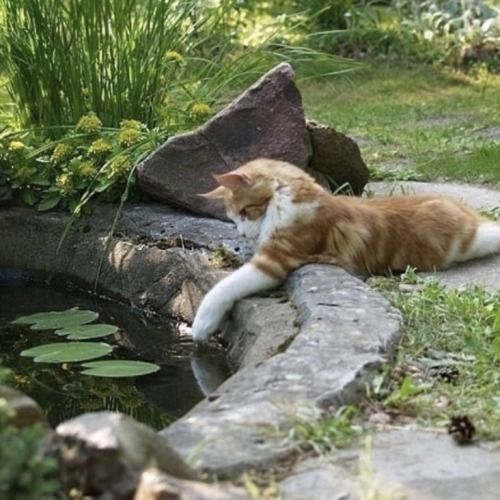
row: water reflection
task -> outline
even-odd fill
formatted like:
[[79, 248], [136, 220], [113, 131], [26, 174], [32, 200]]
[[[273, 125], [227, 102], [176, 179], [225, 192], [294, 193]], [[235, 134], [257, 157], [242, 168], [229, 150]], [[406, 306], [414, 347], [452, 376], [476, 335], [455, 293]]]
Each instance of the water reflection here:
[[[26, 281], [19, 281], [19, 276], [10, 274], [15, 279], [5, 280], [5, 273], [0, 272], [0, 354], [3, 364], [12, 369], [15, 375], [15, 384], [19, 389], [33, 397], [44, 409], [52, 425], [86, 411], [94, 411], [106, 409], [124, 412], [158, 429], [163, 427], [189, 410], [206, 395], [214, 390], [229, 375], [223, 354], [216, 351], [194, 352], [190, 339], [179, 338], [173, 324], [168, 326], [147, 321], [131, 312], [121, 304], [75, 291], [62, 291], [38, 284], [26, 286]], [[77, 364], [53, 364], [35, 363], [29, 358], [23, 358], [18, 355], [22, 350], [35, 345], [61, 340], [49, 332], [35, 332], [23, 326], [13, 325], [9, 322], [22, 315], [49, 310], [63, 310], [74, 306], [94, 310], [100, 314], [99, 322], [116, 324], [121, 329], [113, 336], [106, 337], [105, 341], [116, 345], [113, 356], [118, 358], [137, 359], [155, 362], [161, 366], [161, 371], [135, 379], [110, 379], [80, 375]]]

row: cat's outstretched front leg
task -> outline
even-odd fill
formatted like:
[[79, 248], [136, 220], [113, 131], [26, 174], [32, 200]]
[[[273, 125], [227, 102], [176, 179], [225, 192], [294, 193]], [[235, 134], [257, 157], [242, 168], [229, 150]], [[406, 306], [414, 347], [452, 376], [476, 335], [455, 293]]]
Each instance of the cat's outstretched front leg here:
[[244, 265], [236, 271], [221, 281], [213, 288], [208, 293], [204, 298], [198, 310], [192, 326], [192, 335], [195, 342], [200, 343], [206, 342], [211, 334], [215, 332], [222, 322], [226, 313], [231, 309], [235, 302], [245, 297], [261, 291], [273, 288], [279, 284], [282, 280], [273, 277], [258, 268], [253, 261]]

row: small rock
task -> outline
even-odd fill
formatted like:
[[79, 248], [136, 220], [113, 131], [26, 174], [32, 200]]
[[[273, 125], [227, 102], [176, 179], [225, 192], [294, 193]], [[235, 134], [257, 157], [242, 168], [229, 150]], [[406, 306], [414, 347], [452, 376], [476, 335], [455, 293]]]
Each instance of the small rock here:
[[391, 416], [386, 413], [382, 412], [377, 412], [373, 414], [368, 419], [369, 423], [376, 425], [386, 425], [390, 424], [391, 420]]
[[423, 289], [423, 285], [419, 284], [415, 284], [401, 283], [400, 285], [399, 283], [399, 288], [400, 292], [405, 294], [409, 294], [421, 291]]
[[250, 498], [243, 489], [228, 484], [220, 483], [216, 485], [212, 485], [200, 482], [180, 480], [171, 476], [167, 475], [156, 469], [148, 469], [141, 476], [138, 487], [133, 500], [241, 500]]
[[311, 139], [313, 154], [311, 161], [309, 165], [311, 169], [321, 172], [328, 180], [332, 191], [336, 190], [344, 184], [347, 183], [354, 194], [361, 195], [369, 177], [369, 171], [361, 156], [359, 148], [355, 141], [332, 128], [310, 120], [307, 123], [307, 128]]
[[13, 425], [18, 428], [28, 427], [36, 423], [40, 423], [47, 424], [43, 411], [35, 401], [21, 392], [6, 386], [0, 386], [0, 399], [5, 399], [7, 403], [7, 409], [13, 411], [13, 416], [10, 422]]
[[155, 431], [122, 414], [110, 412], [97, 412], [82, 415], [59, 425], [45, 452], [49, 455], [58, 457], [61, 463], [66, 488], [76, 487], [84, 494], [98, 495], [106, 493], [109, 497], [117, 500], [130, 498], [136, 488], [142, 472], [153, 466], [167, 473], [186, 479], [196, 479], [197, 475]]
[[271, 70], [229, 105], [194, 132], [174, 136], [138, 166], [138, 182], [142, 191], [157, 200], [195, 212], [226, 219], [222, 204], [197, 196], [213, 189], [217, 184], [211, 175], [227, 172], [253, 159], [264, 157], [291, 162], [300, 167], [307, 167], [311, 156], [311, 144], [306, 127], [301, 95], [294, 82], [294, 72], [289, 64], [283, 63]]

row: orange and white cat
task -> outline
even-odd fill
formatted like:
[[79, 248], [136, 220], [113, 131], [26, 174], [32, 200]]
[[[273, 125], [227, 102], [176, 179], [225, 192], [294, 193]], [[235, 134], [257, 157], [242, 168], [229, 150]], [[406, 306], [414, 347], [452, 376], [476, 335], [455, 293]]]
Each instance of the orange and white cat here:
[[192, 328], [192, 336], [196, 342], [204, 342], [220, 325], [225, 315], [238, 299], [278, 286], [292, 270], [311, 262], [333, 263], [356, 273], [371, 274], [405, 269], [408, 265], [421, 271], [440, 270], [454, 263], [500, 252], [500, 225], [484, 218], [459, 202], [449, 198], [430, 196], [406, 196], [368, 199], [346, 196], [334, 196], [328, 193], [302, 170], [286, 162], [258, 158], [231, 172], [215, 177], [220, 186], [203, 196], [224, 199], [227, 214], [235, 223], [241, 235], [257, 239], [257, 250], [252, 260], [218, 283], [204, 298], [197, 312]]

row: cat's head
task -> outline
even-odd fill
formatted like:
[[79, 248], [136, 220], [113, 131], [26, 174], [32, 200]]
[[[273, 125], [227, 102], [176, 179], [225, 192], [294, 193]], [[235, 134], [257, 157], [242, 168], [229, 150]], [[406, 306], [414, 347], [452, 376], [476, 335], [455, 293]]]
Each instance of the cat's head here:
[[260, 233], [261, 225], [269, 208], [276, 197], [286, 195], [293, 199], [295, 190], [305, 184], [315, 185], [314, 180], [301, 169], [285, 162], [268, 159], [258, 159], [250, 162], [228, 173], [214, 176], [219, 186], [212, 191], [201, 196], [212, 199], [223, 199], [227, 215], [235, 223], [240, 234], [249, 238], [257, 238]]

